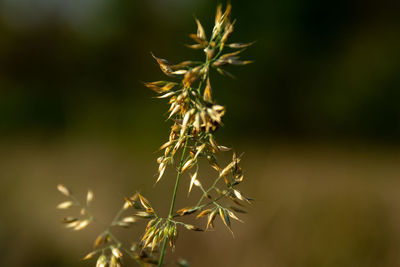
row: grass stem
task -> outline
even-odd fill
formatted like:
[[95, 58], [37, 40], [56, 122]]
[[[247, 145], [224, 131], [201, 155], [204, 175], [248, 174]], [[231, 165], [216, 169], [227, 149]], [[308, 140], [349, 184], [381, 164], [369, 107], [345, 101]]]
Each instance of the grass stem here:
[[[183, 150], [178, 169], [177, 174], [176, 180], [173, 193], [169, 212], [168, 216], [167, 227], [169, 227], [170, 223], [172, 222], [169, 220], [173, 218], [173, 214], [177, 192], [181, 175], [181, 171], [184, 163], [185, 153], [186, 155], [186, 150], [189, 138], [187, 138], [185, 142]], [[163, 263], [164, 258], [167, 244], [167, 237], [165, 237], [163, 241], [162, 250], [161, 248], [160, 257], [158, 263], [158, 267], [161, 267]]]

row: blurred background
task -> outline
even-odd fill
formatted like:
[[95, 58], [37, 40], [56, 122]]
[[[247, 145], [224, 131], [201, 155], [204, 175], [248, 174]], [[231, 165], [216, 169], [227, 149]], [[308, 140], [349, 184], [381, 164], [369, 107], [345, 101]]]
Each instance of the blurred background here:
[[[225, 126], [217, 134], [219, 142], [245, 153], [243, 161], [247, 181], [241, 187], [246, 194], [257, 199], [247, 214], [242, 216], [246, 224], [234, 223], [235, 238], [218, 222], [215, 232], [181, 234], [176, 251], [169, 260], [185, 256], [194, 266], [353, 267], [400, 266], [400, 65], [400, 2], [396, 0], [280, 1], [233, 1], [233, 16], [237, 21], [232, 42], [258, 41], [242, 57], [255, 60], [255, 64], [228, 69], [238, 78], [234, 80], [212, 73], [213, 89], [217, 102], [226, 106]], [[168, 137], [169, 123], [165, 121], [167, 102], [153, 98], [154, 94], [140, 83], [164, 78], [149, 52], [175, 63], [188, 59], [202, 59], [202, 53], [188, 49], [183, 45], [190, 42], [188, 34], [196, 31], [194, 15], [210, 30], [217, 1], [157, 0], [138, 1], [114, 0], [0, 0], [0, 203], [0, 266], [94, 266], [94, 262], [86, 263], [79, 260], [91, 249], [92, 241], [101, 227], [91, 226], [83, 232], [65, 231], [59, 220], [70, 213], [56, 210], [56, 205], [65, 199], [55, 190], [58, 183], [66, 184], [81, 198], [89, 187], [95, 191], [94, 212], [105, 222], [110, 221], [126, 196], [138, 190], [148, 197], [157, 209], [167, 210], [174, 179], [172, 171], [154, 188], [157, 149]], [[136, 230], [119, 232], [125, 241], [135, 240], [143, 226], [139, 224]], [[187, 178], [182, 181], [180, 203], [186, 203]]]

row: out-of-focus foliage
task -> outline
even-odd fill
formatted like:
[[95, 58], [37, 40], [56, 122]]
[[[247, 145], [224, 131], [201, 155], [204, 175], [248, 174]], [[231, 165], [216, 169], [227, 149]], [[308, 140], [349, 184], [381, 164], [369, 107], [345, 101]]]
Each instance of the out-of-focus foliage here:
[[[61, 1], [3, 0], [0, 9], [0, 127], [2, 135], [26, 134], [30, 132], [52, 134], [66, 131], [76, 133], [98, 132], [135, 134], [141, 121], [135, 114], [139, 111], [156, 114], [163, 110], [150, 101], [150, 93], [140, 87], [140, 81], [159, 75], [149, 59], [151, 50], [160, 55], [172, 55], [171, 60], [182, 58], [191, 52], [182, 45], [190, 40], [184, 37], [194, 25], [191, 14], [203, 19], [215, 5], [214, 1]], [[226, 85], [216, 80], [230, 92], [222, 97], [231, 98], [229, 119], [239, 120], [239, 123], [227, 123], [230, 133], [235, 134], [237, 125], [246, 125], [246, 133], [258, 135], [273, 134], [332, 137], [337, 136], [396, 138], [400, 134], [399, 75], [400, 66], [398, 1], [300, 1], [287, 0], [250, 2], [232, 1], [237, 8], [233, 11], [239, 22], [233, 40], [251, 40], [256, 36], [258, 41], [248, 56], [257, 62], [249, 68], [232, 72], [242, 72], [238, 81], [231, 81]], [[213, 21], [204, 19], [205, 28], [211, 26]], [[157, 126], [148, 127], [150, 131], [157, 132]], [[174, 45], [180, 39], [181, 47]]]

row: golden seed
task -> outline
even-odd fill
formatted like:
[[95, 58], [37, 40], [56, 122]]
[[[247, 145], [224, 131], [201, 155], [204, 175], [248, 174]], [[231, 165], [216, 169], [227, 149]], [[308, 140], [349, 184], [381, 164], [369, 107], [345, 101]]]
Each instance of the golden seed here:
[[66, 201], [64, 202], [63, 202], [57, 205], [57, 208], [60, 209], [67, 209], [73, 205], [73, 202], [71, 201]]
[[57, 188], [60, 192], [66, 196], [70, 196], [71, 194], [70, 190], [68, 188], [61, 184], [59, 184], [58, 183]]

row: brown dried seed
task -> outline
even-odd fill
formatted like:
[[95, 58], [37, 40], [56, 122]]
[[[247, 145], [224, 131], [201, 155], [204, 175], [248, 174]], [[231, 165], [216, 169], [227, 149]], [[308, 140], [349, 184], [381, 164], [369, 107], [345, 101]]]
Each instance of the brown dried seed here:
[[60, 209], [67, 209], [73, 205], [73, 202], [71, 201], [66, 201], [64, 202], [63, 202], [57, 205], [57, 208]]
[[250, 46], [254, 44], [256, 42], [251, 42], [249, 43], [233, 43], [226, 45], [230, 48], [237, 49], [245, 48]]
[[244, 49], [242, 49], [234, 52], [227, 53], [225, 54], [220, 57], [221, 59], [234, 58], [239, 58], [235, 56], [239, 55], [242, 51], [243, 53]]
[[69, 217], [66, 217], [62, 219], [62, 223], [70, 223], [75, 222], [79, 219], [78, 218], [67, 216]]
[[151, 220], [150, 220], [147, 225], [146, 227], [146, 231], [147, 231], [152, 227], [154, 226], [155, 228], [162, 220], [163, 219], [155, 218]]
[[219, 176], [221, 177], [225, 177], [229, 172], [233, 166], [230, 164], [221, 171]]
[[221, 115], [223, 115], [225, 112], [225, 107], [220, 105], [212, 105], [212, 110], [220, 114]]
[[107, 259], [105, 255], [101, 255], [97, 260], [96, 265], [96, 267], [106, 267], [107, 263]]
[[196, 181], [198, 173], [196, 172], [191, 176], [190, 187], [189, 185], [188, 196], [189, 194], [190, 193], [195, 181]]
[[173, 233], [170, 239], [170, 245], [173, 250], [175, 249], [175, 242], [178, 236], [178, 232], [176, 227], [174, 226], [170, 228], [174, 229], [173, 230]]
[[195, 159], [191, 158], [193, 159], [190, 159], [187, 161], [186, 162], [183, 166], [181, 170], [181, 173], [186, 172], [184, 171], [191, 169], [189, 168], [193, 167]]
[[205, 111], [205, 109], [203, 109], [200, 111], [200, 115], [202, 123], [202, 125], [200, 126], [204, 127], [207, 123], [207, 118], [206, 114], [207, 115]]
[[151, 206], [148, 200], [139, 193], [138, 192], [138, 196], [140, 201], [144, 208], [148, 209], [152, 207]]
[[80, 220], [76, 220], [71, 222], [66, 223], [65, 227], [68, 228], [73, 228], [80, 224], [81, 222]]
[[168, 92], [168, 93], [155, 97], [157, 98], [161, 98], [159, 99], [166, 98], [167, 98], [173, 95], [175, 95], [175, 92]]
[[71, 192], [68, 188], [61, 184], [59, 184], [58, 183], [57, 188], [60, 192], [66, 196], [70, 196], [71, 194]]
[[98, 235], [94, 242], [94, 248], [96, 248], [102, 244], [100, 243], [102, 243], [105, 236], [104, 234], [100, 234], [99, 237]]
[[79, 222], [74, 228], [75, 231], [77, 231], [81, 230], [85, 228], [89, 225], [90, 221], [91, 220], [86, 219], [84, 220]]
[[[169, 155], [171, 151], [171, 147], [167, 147], [164, 152], [164, 156], [166, 157], [169, 156]], [[172, 157], [168, 157], [168, 161], [166, 162], [170, 162], [168, 163], [173, 164], [173, 155], [170, 156]]]
[[218, 211], [216, 210], [218, 209], [214, 209], [210, 214], [209, 212], [208, 219], [206, 229], [210, 228], [208, 227], [214, 228], [213, 222], [216, 216]]
[[204, 90], [204, 92], [203, 97], [204, 101], [211, 103], [212, 103], [212, 91], [210, 83], [210, 80], [208, 76], [207, 80], [207, 84]]
[[145, 239], [143, 243], [143, 248], [149, 247], [150, 246], [152, 241], [155, 234], [154, 230], [153, 232], [151, 232], [147, 238], [146, 237], [146, 241]]
[[200, 114], [198, 113], [195, 114], [195, 119], [193, 125], [194, 128], [196, 132], [200, 132]]
[[244, 199], [242, 195], [238, 190], [235, 189], [233, 190], [234, 194], [238, 199], [243, 201]]
[[104, 242], [105, 244], [110, 242], [113, 241], [113, 240], [109, 234], [106, 234], [104, 238]]
[[252, 201], [255, 200], [242, 194], [242, 196], [245, 200], [247, 203], [252, 204]]
[[183, 85], [184, 83], [185, 88], [189, 88], [192, 84], [196, 82], [200, 75], [201, 66], [199, 66], [192, 69], [186, 73], [183, 80]]
[[218, 149], [218, 145], [213, 136], [211, 134], [209, 137], [209, 141], [212, 147], [215, 151], [216, 151], [220, 150]]
[[125, 210], [129, 208], [130, 207], [135, 207], [134, 203], [131, 199], [124, 197], [125, 201], [123, 206], [123, 210], [124, 208]]
[[86, 208], [82, 208], [81, 207], [80, 214], [84, 216], [85, 214], [86, 216], [87, 212]]
[[245, 223], [240, 219], [231, 211], [226, 209], [225, 211], [229, 216], [230, 217], [242, 223]]
[[196, 231], [205, 231], [202, 229], [189, 224], [184, 224], [184, 227], [189, 230]]
[[188, 71], [183, 69], [181, 70], [177, 70], [172, 72], [171, 74], [178, 75], [182, 75], [186, 73]]
[[195, 212], [198, 210], [198, 207], [187, 207], [183, 208], [175, 212], [178, 214], [181, 216], [182, 216], [194, 213]]
[[236, 78], [234, 75], [227, 71], [221, 68], [216, 68], [217, 70], [221, 75], [229, 77], [233, 79], [237, 79]]
[[216, 24], [220, 21], [222, 14], [222, 4], [218, 4], [215, 18], [215, 24]]
[[196, 17], [195, 19], [197, 26], [197, 36], [200, 40], [204, 40], [205, 41], [207, 39], [206, 36], [204, 29], [201, 24], [199, 20]]
[[197, 34], [189, 34], [189, 37], [199, 44], [205, 46], [207, 45], [207, 41], [202, 39], [197, 36]]
[[179, 104], [173, 103], [173, 109], [172, 109], [168, 118], [169, 119], [180, 110], [181, 106]]
[[175, 154], [177, 150], [181, 147], [186, 139], [184, 135], [183, 137], [180, 137], [178, 141], [175, 145], [173, 149], [172, 154]]
[[157, 93], [163, 93], [167, 92], [173, 88], [177, 85], [177, 83], [164, 81], [157, 81], [153, 82], [145, 82], [144, 85], [148, 88], [156, 92]]
[[227, 213], [224, 209], [220, 208], [219, 209], [219, 214], [222, 220], [225, 225], [230, 231], [233, 235], [233, 232], [231, 228], [231, 225], [229, 217]]
[[[168, 141], [162, 145], [160, 146], [159, 150], [162, 150], [166, 148], [167, 147], [171, 146], [174, 142], [173, 140], [171, 141], [172, 140]], [[159, 163], [161, 163], [160, 161]]]
[[89, 253], [82, 258], [82, 260], [87, 260], [91, 258], [99, 252], [97, 251], [93, 251]]
[[[213, 58], [215, 55], [215, 49], [213, 48], [206, 47], [204, 51], [206, 54], [207, 59], [209, 60], [213, 59]], [[208, 73], [208, 70], [207, 71]]]
[[221, 42], [221, 48], [219, 49], [222, 49], [224, 45], [232, 33], [233, 31], [233, 27], [234, 23], [230, 23], [226, 25], [225, 30], [220, 42]]
[[206, 46], [203, 44], [195, 44], [189, 45], [185, 44], [185, 46], [191, 49], [197, 50], [202, 49]]
[[151, 53], [152, 57], [156, 60], [160, 67], [160, 68], [164, 73], [165, 74], [169, 76], [174, 76], [170, 73], [172, 73], [172, 70], [171, 65], [167, 60], [156, 57], [153, 53]]
[[238, 158], [236, 159], [235, 159], [230, 163], [221, 171], [220, 176], [221, 177], [226, 176], [230, 170], [236, 166], [240, 161], [242, 159]]
[[222, 171], [221, 170], [221, 169], [216, 161], [215, 157], [213, 155], [209, 155], [208, 154], [207, 159], [209, 162], [209, 163], [211, 166], [213, 168], [218, 172]]
[[219, 151], [226, 152], [231, 150], [231, 148], [225, 146], [219, 145], [218, 148]]
[[220, 3], [217, 7], [217, 9], [215, 19], [215, 25], [212, 32], [212, 38], [210, 39], [214, 39], [219, 33], [221, 29], [222, 23], [221, 19], [222, 15], [222, 6]]
[[91, 202], [92, 202], [94, 198], [94, 194], [92, 190], [88, 190], [86, 200], [87, 205], [89, 206]]
[[235, 184], [238, 184], [243, 181], [244, 177], [244, 175], [238, 175], [236, 176], [235, 177]]
[[160, 164], [164, 161], [164, 157], [163, 156], [159, 156], [161, 157], [158, 157], [156, 161], [157, 161], [158, 164]]
[[220, 20], [222, 20], [227, 21], [229, 18], [231, 12], [232, 6], [230, 3], [228, 3], [225, 10], [224, 14], [221, 16]]
[[159, 240], [160, 233], [158, 233], [153, 239], [151, 245], [151, 251], [153, 251], [157, 244]]
[[218, 105], [214, 105], [210, 108], [207, 108], [207, 113], [212, 120], [213, 122], [217, 122], [218, 124], [222, 125], [222, 120], [221, 122], [222, 117], [225, 113], [225, 108], [222, 106]]
[[[172, 66], [173, 69], [179, 69], [185, 67], [187, 67], [198, 64], [198, 62], [190, 61], [184, 61], [182, 62], [181, 62], [177, 64]], [[196, 36], [195, 34], [194, 36]]]
[[192, 109], [188, 111], [187, 111], [184, 116], [183, 119], [181, 128], [180, 135], [183, 136], [187, 128], [188, 123], [192, 115], [193, 115], [195, 111], [196, 110]]
[[228, 59], [227, 62], [232, 65], [240, 66], [244, 66], [245, 65], [254, 63], [254, 61], [250, 60], [240, 61], [242, 60], [232, 59]]
[[224, 66], [228, 64], [228, 61], [226, 59], [220, 58], [211, 64], [213, 65], [211, 66], [216, 67], [220, 67]]
[[137, 212], [133, 215], [139, 217], [144, 218], [152, 218], [153, 216], [153, 215], [148, 213], [145, 211], [139, 211]]
[[197, 151], [194, 157], [195, 158], [197, 158], [199, 154], [203, 151], [206, 145], [205, 143], [197, 147]]
[[109, 267], [121, 267], [121, 265], [118, 258], [113, 255], [112, 255], [109, 263]]
[[[178, 84], [173, 82], [169, 82], [164, 85], [164, 86], [160, 88], [159, 93], [162, 93], [167, 92], [173, 88]], [[177, 72], [176, 74], [178, 74]]]
[[207, 209], [202, 211], [196, 216], [196, 219], [203, 217], [206, 215], [207, 215], [213, 210], [211, 209]]
[[[159, 170], [159, 174], [157, 178], [156, 183], [158, 183], [163, 176], [165, 172], [166, 168], [166, 165], [162, 165], [163, 167]], [[160, 165], [161, 167], [161, 164]]]
[[144, 235], [141, 240], [141, 241], [145, 241], [146, 240], [150, 237], [152, 237], [155, 233], [156, 228], [154, 227], [149, 227], [151, 228], [147, 229]]
[[112, 247], [111, 251], [114, 256], [118, 259], [122, 257], [123, 255], [121, 251], [117, 248], [116, 247]]
[[136, 218], [132, 216], [127, 216], [129, 217], [124, 217], [121, 221], [125, 223], [132, 223], [136, 222]]

